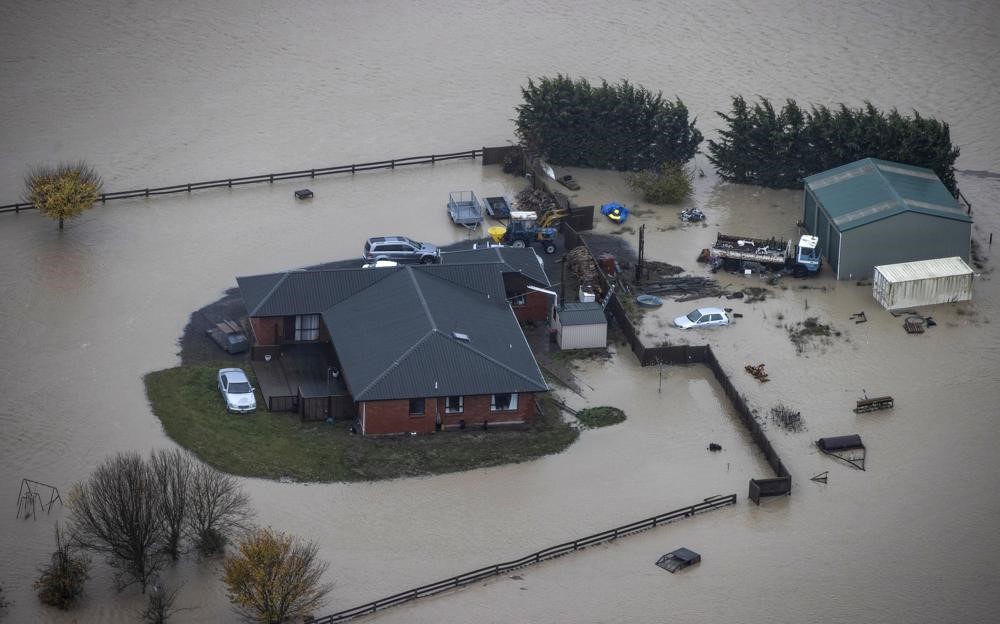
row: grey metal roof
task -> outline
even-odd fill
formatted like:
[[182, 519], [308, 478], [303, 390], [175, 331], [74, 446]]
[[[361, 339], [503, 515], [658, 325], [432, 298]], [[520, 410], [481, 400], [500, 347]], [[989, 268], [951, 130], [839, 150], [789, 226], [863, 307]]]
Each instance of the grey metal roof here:
[[967, 222], [972, 222], [934, 172], [929, 169], [871, 158], [867, 158], [804, 178], [806, 188], [814, 194], [839, 230], [843, 231], [908, 211]]
[[459, 285], [500, 300], [505, 300], [506, 294], [502, 275], [495, 264], [431, 264], [419, 266], [420, 270]]
[[541, 260], [533, 248], [490, 247], [481, 249], [447, 252], [441, 253], [441, 262], [445, 265], [487, 263], [502, 265], [501, 271], [519, 273], [543, 287], [550, 287], [550, 281], [542, 265]]
[[383, 279], [398, 269], [394, 267], [384, 268], [317, 270], [305, 270], [236, 278], [250, 317], [273, 316], [285, 316], [318, 313]]
[[344, 379], [355, 401], [510, 392], [532, 392], [549, 390], [505, 295], [499, 265], [492, 264], [458, 266], [423, 265], [382, 268], [303, 271], [237, 278], [251, 316], [277, 316], [322, 313], [341, 364]]
[[573, 302], [565, 304], [559, 312], [559, 320], [562, 325], [566, 326], [600, 324], [606, 324], [607, 320], [605, 315], [603, 306], [597, 302]]
[[[342, 365], [346, 382], [355, 401], [508, 392], [534, 392], [548, 389], [526, 340], [508, 304], [455, 284], [419, 267], [405, 267], [386, 279], [324, 312], [324, 318]], [[456, 337], [455, 333], [467, 335], [468, 341]]]

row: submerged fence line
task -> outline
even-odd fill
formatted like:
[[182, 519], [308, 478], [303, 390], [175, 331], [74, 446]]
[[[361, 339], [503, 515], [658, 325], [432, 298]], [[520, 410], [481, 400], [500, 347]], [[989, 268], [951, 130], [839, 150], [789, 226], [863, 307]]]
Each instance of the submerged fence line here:
[[423, 597], [431, 596], [509, 572], [513, 570], [556, 558], [581, 549], [610, 541], [680, 519], [690, 517], [696, 514], [735, 504], [738, 496], [734, 494], [712, 497], [695, 504], [548, 548], [515, 560], [489, 566], [416, 588], [362, 605], [319, 618], [307, 620], [310, 624], [333, 624], [402, 604]]
[[[355, 174], [360, 172], [434, 163], [446, 161], [482, 157], [490, 148], [483, 148], [451, 153], [409, 157], [369, 162], [264, 174], [258, 175], [172, 185], [168, 186], [102, 193], [99, 199], [103, 203], [115, 200], [135, 198], [146, 198], [163, 195], [217, 188], [231, 188], [250, 184], [271, 183], [278, 181], [309, 178], [338, 174]], [[30, 202], [0, 205], [0, 213], [16, 212], [35, 209]]]
[[[738, 417], [778, 478], [787, 479], [785, 493], [791, 494], [791, 475], [779, 456], [749, 407], [723, 369], [710, 346], [681, 345], [657, 347], [646, 347], [641, 339], [619, 298], [619, 293], [608, 278], [601, 270], [596, 273], [604, 283], [605, 291], [611, 293], [605, 310], [617, 323], [642, 367], [660, 364], [686, 364], [697, 363], [708, 366], [736, 411]], [[596, 256], [579, 233], [564, 224], [563, 228], [566, 250], [582, 245], [596, 265]]]

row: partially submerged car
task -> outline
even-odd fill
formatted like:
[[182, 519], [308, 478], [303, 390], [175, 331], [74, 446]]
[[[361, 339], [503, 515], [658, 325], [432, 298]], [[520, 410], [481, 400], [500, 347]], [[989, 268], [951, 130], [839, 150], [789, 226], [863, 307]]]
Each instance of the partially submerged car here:
[[244, 371], [238, 368], [223, 368], [218, 371], [218, 388], [224, 399], [228, 411], [236, 413], [247, 413], [256, 410], [256, 404], [254, 389]]
[[730, 321], [729, 317], [725, 310], [718, 308], [709, 307], [705, 308], [699, 308], [686, 315], [675, 318], [674, 321], [675, 326], [684, 329], [728, 325]]

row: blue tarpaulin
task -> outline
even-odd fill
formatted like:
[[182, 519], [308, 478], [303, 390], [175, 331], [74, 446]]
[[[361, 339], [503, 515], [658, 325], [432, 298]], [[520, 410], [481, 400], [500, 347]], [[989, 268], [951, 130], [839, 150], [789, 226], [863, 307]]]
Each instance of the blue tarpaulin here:
[[620, 224], [625, 222], [629, 214], [627, 208], [621, 204], [616, 202], [610, 202], [601, 206], [600, 210], [601, 214], [606, 216], [613, 221]]

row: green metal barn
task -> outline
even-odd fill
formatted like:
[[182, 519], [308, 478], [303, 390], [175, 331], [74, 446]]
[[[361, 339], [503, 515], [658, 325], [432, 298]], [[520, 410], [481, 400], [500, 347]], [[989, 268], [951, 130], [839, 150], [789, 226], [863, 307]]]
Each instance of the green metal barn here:
[[806, 230], [819, 238], [818, 248], [839, 279], [870, 279], [875, 266], [954, 256], [969, 261], [972, 219], [949, 192], [934, 172], [929, 169], [868, 158], [804, 178], [803, 220]]

